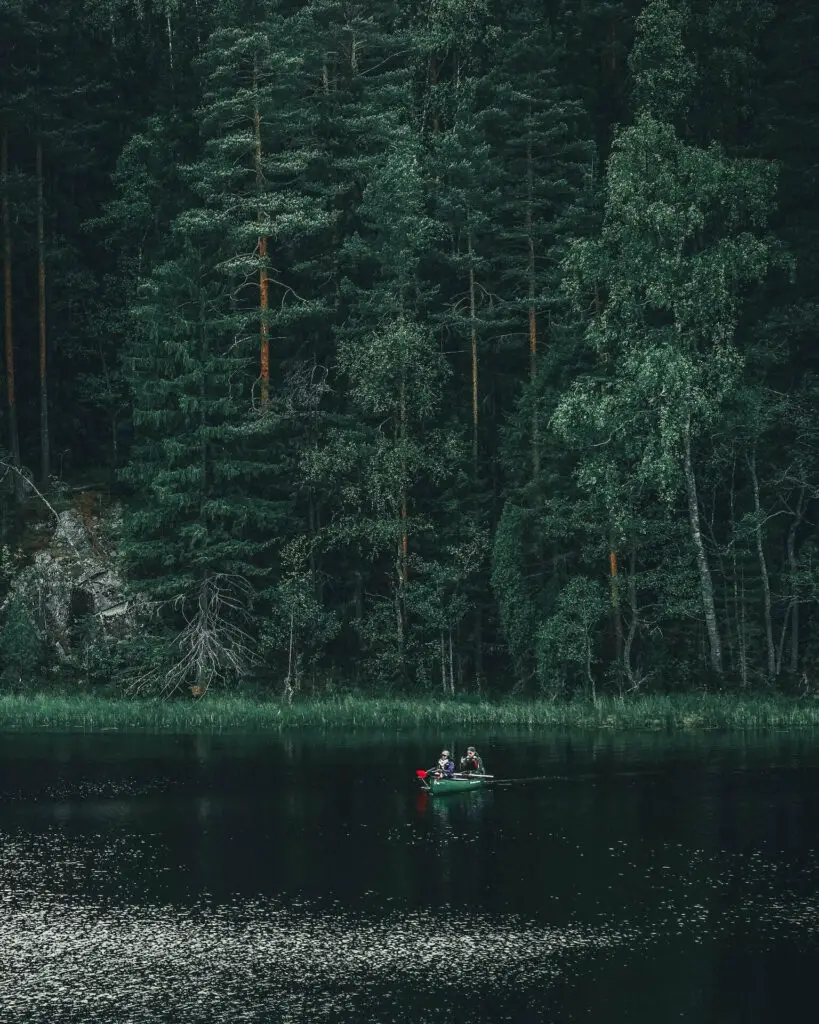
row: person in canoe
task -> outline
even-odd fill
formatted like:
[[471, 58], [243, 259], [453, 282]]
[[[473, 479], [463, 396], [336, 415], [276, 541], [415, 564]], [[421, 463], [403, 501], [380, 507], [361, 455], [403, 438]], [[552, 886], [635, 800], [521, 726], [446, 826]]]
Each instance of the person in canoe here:
[[464, 773], [484, 775], [486, 772], [481, 758], [474, 746], [468, 746], [465, 756], [460, 759], [459, 770]]
[[426, 770], [420, 769], [416, 773], [421, 780], [428, 785], [431, 780], [443, 778], [453, 778], [455, 767], [454, 763], [451, 759], [449, 750], [444, 749], [437, 763], [434, 767]]

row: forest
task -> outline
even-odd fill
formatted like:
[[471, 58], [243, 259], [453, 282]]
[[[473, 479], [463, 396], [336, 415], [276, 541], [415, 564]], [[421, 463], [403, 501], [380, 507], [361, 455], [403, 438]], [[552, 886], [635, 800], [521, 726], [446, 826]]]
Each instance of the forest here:
[[164, 695], [234, 689], [279, 695], [594, 696], [721, 690], [813, 694], [819, 661], [819, 557], [814, 516], [819, 512], [819, 304], [819, 74], [814, 52], [819, 13], [811, 0], [391, 0], [0, 0], [0, 232], [3, 363], [0, 427], [0, 690], [21, 693], [49, 682], [78, 689]]

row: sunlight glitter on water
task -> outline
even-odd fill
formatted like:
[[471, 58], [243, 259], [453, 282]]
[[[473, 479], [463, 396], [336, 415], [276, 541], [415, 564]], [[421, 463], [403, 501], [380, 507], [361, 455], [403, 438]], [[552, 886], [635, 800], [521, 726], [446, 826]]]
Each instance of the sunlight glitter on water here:
[[[120, 888], [116, 902], [61, 892], [66, 874], [79, 876], [89, 867], [89, 850], [54, 831], [48, 839], [0, 834], [0, 978], [0, 1020], [7, 1024], [72, 1021], [78, 1024], [126, 1024], [254, 1021], [281, 1024], [309, 1021], [426, 1021], [435, 1006], [467, 1005], [484, 990], [507, 991], [536, 1005], [552, 984], [579, 968], [581, 957], [648, 946], [683, 933], [696, 940], [728, 925], [728, 918], [713, 920], [704, 905], [686, 896], [686, 886], [658, 902], [639, 926], [621, 922], [548, 928], [515, 914], [491, 915], [446, 908], [389, 913], [375, 918], [339, 907], [317, 909], [307, 900], [235, 899], [217, 906], [202, 899], [190, 906], [129, 904]], [[750, 922], [763, 908], [769, 929], [783, 925], [816, 930], [816, 901], [753, 899], [748, 892], [739, 915]], [[688, 862], [707, 861], [703, 885], [716, 893], [736, 875], [729, 862], [700, 856]], [[96, 872], [110, 874], [127, 844], [116, 840], [95, 850]], [[766, 875], [764, 858], [752, 856], [745, 861], [745, 888]], [[137, 876], [151, 869], [151, 851], [133, 852], [140, 861]], [[672, 865], [661, 863], [656, 870], [668, 883]]]
[[[723, 773], [683, 765], [663, 779], [641, 773], [582, 774], [583, 786], [552, 784], [443, 801], [419, 800], [391, 779], [393, 747], [378, 756], [375, 775], [388, 781], [376, 801], [358, 777], [369, 750], [350, 763], [318, 753], [276, 788], [267, 755], [256, 762], [232, 747], [210, 764], [187, 756], [105, 759], [87, 744], [74, 765], [68, 740], [57, 772], [47, 758], [7, 759], [6, 782], [0, 785], [0, 1024], [298, 1024], [426, 1024], [444, 1019], [499, 1024], [681, 1020], [689, 1024], [768, 1024], [767, 985], [773, 1000], [784, 972], [812, 998], [812, 967], [799, 967], [799, 956], [813, 957], [819, 941], [819, 837], [812, 779]], [[713, 1016], [715, 979], [723, 979], [730, 1015]], [[734, 996], [738, 976], [760, 982], [743, 1006]], [[516, 771], [542, 773], [540, 763]]]
[[[426, 1020], [436, 1005], [467, 1002], [482, 990], [507, 991], [536, 1004], [552, 984], [578, 969], [580, 958], [616, 950], [635, 952], [684, 934], [695, 943], [743, 922], [771, 934], [785, 927], [815, 935], [819, 918], [816, 901], [781, 889], [775, 899], [770, 892], [777, 874], [793, 871], [758, 851], [739, 857], [668, 845], [658, 848], [647, 872], [657, 898], [639, 922], [626, 920], [633, 907], [623, 906], [621, 919], [553, 928], [515, 914], [484, 914], [448, 907], [373, 914], [311, 904], [310, 900], [234, 899], [217, 905], [200, 898], [189, 906], [144, 904], [143, 881], [162, 870], [161, 846], [131, 834], [93, 834], [80, 841], [52, 827], [36, 837], [22, 830], [0, 836], [0, 1019], [5, 1024], [70, 1021], [91, 1024], [142, 1024], [149, 1021], [261, 1022]], [[621, 845], [607, 849], [608, 859], [623, 866], [620, 875], [637, 875], [632, 851]], [[715, 916], [706, 903], [730, 886], [738, 890], [738, 900]], [[806, 882], [817, 876], [816, 858], [810, 855], [799, 872]]]
[[407, 992], [422, 991], [429, 1007], [448, 990], [466, 994], [488, 986], [535, 993], [548, 986], [582, 950], [605, 948], [630, 939], [625, 930], [551, 929], [527, 925], [514, 917], [492, 918], [474, 914], [411, 912], [368, 922], [349, 913], [316, 913], [303, 906], [291, 910], [267, 901], [238, 901], [229, 906], [108, 908], [62, 897], [38, 898], [8, 890], [0, 894], [0, 976], [6, 981], [0, 993], [0, 1019], [9, 1024], [26, 1021], [141, 1022], [171, 1019], [176, 1022], [209, 1021], [385, 1020], [385, 998], [402, 999], [404, 1019], [423, 1019], [406, 1016]]

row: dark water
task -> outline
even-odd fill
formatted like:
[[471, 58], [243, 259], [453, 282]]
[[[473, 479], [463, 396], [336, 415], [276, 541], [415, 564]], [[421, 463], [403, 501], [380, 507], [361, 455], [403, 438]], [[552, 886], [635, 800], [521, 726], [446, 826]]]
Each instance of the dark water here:
[[562, 1021], [743, 1024], [812, 1019], [819, 968], [819, 736], [663, 736], [476, 735], [472, 734], [490, 769], [505, 777], [547, 776], [529, 784], [429, 799], [414, 789], [413, 770], [431, 763], [443, 742], [462, 746], [458, 737], [302, 737], [291, 741], [255, 736], [169, 737], [138, 735], [0, 735], [0, 1024], [51, 1022], [191, 1024], [195, 1022], [519, 1022]]

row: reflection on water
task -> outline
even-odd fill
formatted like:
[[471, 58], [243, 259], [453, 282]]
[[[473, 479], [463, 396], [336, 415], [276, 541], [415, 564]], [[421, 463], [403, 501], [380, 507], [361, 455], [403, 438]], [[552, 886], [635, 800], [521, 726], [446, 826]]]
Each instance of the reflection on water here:
[[454, 793], [443, 796], [432, 796], [426, 791], [420, 791], [416, 798], [416, 810], [420, 818], [426, 816], [441, 829], [453, 823], [466, 827], [477, 824], [484, 815], [494, 799], [494, 793], [490, 788], [469, 792]]
[[539, 777], [532, 784], [433, 797], [416, 791], [413, 771], [440, 744], [437, 736], [316, 738], [99, 736], [3, 737], [0, 760], [0, 1023], [54, 1022], [192, 1024], [196, 1022], [397, 1021], [414, 1024], [452, 1015], [483, 1022], [567, 1020], [763, 1024], [776, 1017], [780, 989], [790, 992], [793, 1019], [808, 1015], [819, 940], [819, 743], [811, 736], [734, 737], [473, 735], [505, 777]]

